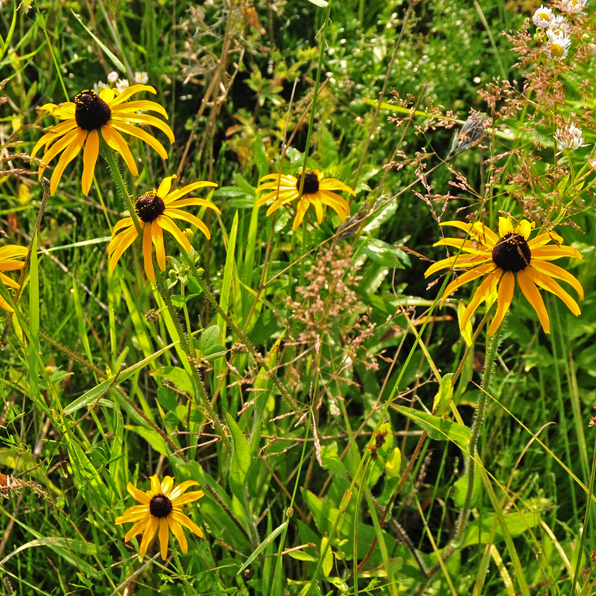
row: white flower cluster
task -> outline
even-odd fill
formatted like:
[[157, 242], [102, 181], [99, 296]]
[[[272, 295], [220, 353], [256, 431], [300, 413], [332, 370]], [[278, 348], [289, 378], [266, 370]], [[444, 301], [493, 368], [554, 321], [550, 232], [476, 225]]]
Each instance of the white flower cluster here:
[[572, 151], [584, 146], [586, 146], [581, 129], [573, 124], [570, 124], [565, 127], [557, 129], [555, 136], [555, 140], [560, 150], [557, 154], [559, 154], [566, 150]]
[[[546, 53], [549, 58], [555, 60], [561, 60], [565, 58], [571, 45], [570, 30], [570, 25], [564, 15], [555, 15], [551, 9], [542, 5], [536, 11], [532, 19], [534, 24], [538, 27], [546, 29], [547, 40], [545, 48]], [[585, 7], [587, 0], [563, 0], [563, 10], [568, 14], [580, 12], [583, 7]]]

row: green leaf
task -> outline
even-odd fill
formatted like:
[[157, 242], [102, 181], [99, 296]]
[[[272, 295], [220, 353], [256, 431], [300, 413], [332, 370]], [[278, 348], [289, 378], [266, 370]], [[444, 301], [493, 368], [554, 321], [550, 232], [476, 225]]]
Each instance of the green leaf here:
[[252, 461], [249, 443], [239, 427], [231, 415], [227, 412], [227, 419], [231, 434], [230, 438], [232, 443], [233, 453], [230, 468], [230, 485], [237, 498], [247, 507], [245, 486], [246, 480]]
[[317, 560], [316, 558], [301, 550], [297, 550], [299, 551], [292, 551], [288, 553], [287, 554], [291, 557], [297, 560], [309, 562], [316, 562]]
[[[498, 524], [493, 542], [503, 541], [505, 537], [501, 524], [497, 522], [495, 514], [485, 514], [471, 522], [465, 532], [462, 541], [462, 548], [468, 546], [479, 544], [486, 544], [489, 539], [492, 527], [494, 523]], [[512, 538], [519, 536], [528, 530], [537, 526], [540, 522], [541, 518], [539, 512], [532, 512], [518, 513], [517, 512], [507, 514], [503, 516], [504, 523]]]
[[327, 545], [329, 541], [327, 537], [323, 537], [321, 543], [321, 554], [325, 553], [324, 558], [322, 564], [322, 569], [325, 577], [329, 577], [333, 567], [333, 560], [334, 562], [333, 552], [330, 545]]
[[159, 380], [163, 383], [164, 380], [172, 384], [180, 391], [193, 395], [194, 393], [194, 386], [191, 379], [188, 374], [184, 369], [178, 367], [166, 366], [167, 367], [162, 367], [150, 372], [150, 375]]
[[389, 478], [397, 478], [401, 476], [401, 452], [399, 448], [400, 447], [396, 447], [389, 456], [385, 465], [385, 469], [386, 473]]
[[369, 469], [368, 486], [373, 487], [382, 475], [390, 453], [393, 449], [393, 435], [390, 422], [384, 422], [374, 434], [369, 443], [368, 448], [371, 454], [372, 464]]
[[157, 392], [158, 401], [163, 408], [167, 411], [171, 411], [175, 410], [178, 405], [178, 400], [175, 393], [171, 389], [164, 387], [160, 387]]
[[391, 245], [381, 240], [374, 238], [368, 238], [361, 240], [364, 242], [363, 251], [371, 260], [386, 267], [403, 269], [407, 266], [410, 267], [411, 263], [407, 254], [401, 249]]
[[432, 439], [444, 441], [449, 440], [454, 442], [466, 453], [468, 453], [470, 437], [470, 429], [466, 426], [437, 417], [427, 413], [402, 406], [395, 406], [396, 409], [409, 418], [426, 431]]
[[344, 465], [339, 456], [337, 443], [335, 441], [329, 444], [322, 445], [321, 452], [321, 456], [323, 468], [337, 475], [342, 478], [346, 478], [346, 470]]
[[167, 456], [170, 454], [164, 440], [155, 430], [138, 426], [125, 425], [125, 428], [134, 432], [137, 434], [150, 444], [153, 449], [162, 455]]
[[203, 331], [198, 341], [197, 345], [199, 349], [203, 352], [207, 350], [212, 346], [219, 342], [220, 333], [220, 329], [218, 325], [212, 325]]
[[237, 573], [237, 575], [241, 573], [245, 569], [252, 564], [253, 561], [258, 557], [261, 552], [269, 546], [272, 542], [287, 526], [289, 522], [285, 521], [268, 535], [248, 558], [242, 566]]
[[433, 406], [433, 413], [437, 416], [441, 416], [449, 409], [453, 396], [453, 373], [448, 373], [442, 377], [439, 390], [434, 399]]
[[333, 165], [337, 165], [339, 162], [339, 157], [337, 145], [334, 137], [322, 122], [319, 125], [318, 135], [319, 147], [319, 152], [322, 167], [326, 169]]

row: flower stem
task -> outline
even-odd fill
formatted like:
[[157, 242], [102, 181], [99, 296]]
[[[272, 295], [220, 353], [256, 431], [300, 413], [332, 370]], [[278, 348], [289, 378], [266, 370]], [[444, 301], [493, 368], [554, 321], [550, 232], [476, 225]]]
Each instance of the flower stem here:
[[188, 576], [185, 574], [184, 570], [178, 550], [177, 546], [172, 539], [171, 543], [172, 549], [176, 563], [178, 575], [184, 584], [187, 590], [186, 591], [187, 594], [191, 594], [195, 596], [199, 596], [197, 592], [188, 580]]
[[456, 545], [460, 541], [467, 526], [468, 519], [473, 495], [475, 481], [477, 446], [486, 411], [491, 380], [494, 369], [494, 365], [499, 346], [502, 326], [502, 324], [491, 339], [487, 350], [485, 362], [485, 372], [481, 386], [475, 419], [472, 425], [469, 447], [468, 472], [468, 482], [467, 491], [463, 507], [456, 524], [456, 529], [452, 544]]
[[213, 407], [208, 397], [202, 380], [196, 368], [191, 361], [193, 357], [185, 334], [180, 324], [177, 313], [172, 301], [161, 272], [153, 255], [156, 285], [161, 296], [164, 301], [173, 321], [179, 340], [179, 344], [186, 356], [189, 362], [189, 366], [202, 404], [209, 416], [227, 451], [231, 451], [230, 443], [222, 424]]
[[181, 252], [182, 258], [192, 271], [196, 280], [208, 299], [227, 324], [240, 339], [256, 360], [265, 370], [282, 395], [294, 412], [299, 413], [303, 411], [299, 405], [291, 396], [287, 390], [267, 364], [264, 358], [261, 356], [252, 343], [247, 337], [235, 324], [229, 316], [221, 307], [211, 292], [207, 284], [203, 279], [192, 260], [182, 249]]
[[143, 229], [135, 210], [133, 201], [130, 196], [113, 152], [111, 149], [103, 139], [101, 139], [101, 147], [102, 153], [107, 160], [112, 179], [123, 199], [138, 234], [142, 238], [143, 236]]

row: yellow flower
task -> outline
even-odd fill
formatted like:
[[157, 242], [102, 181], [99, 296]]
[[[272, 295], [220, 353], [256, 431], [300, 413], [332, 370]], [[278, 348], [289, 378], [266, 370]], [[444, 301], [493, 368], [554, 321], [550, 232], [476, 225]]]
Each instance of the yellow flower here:
[[[304, 177], [303, 195], [296, 208], [296, 214], [292, 228], [294, 231], [298, 228], [311, 203], [314, 207], [318, 223], [323, 221], [323, 205], [327, 205], [336, 211], [343, 223], [350, 211], [349, 205], [342, 197], [331, 191], [336, 190], [345, 191], [355, 196], [355, 192], [351, 188], [342, 182], [333, 178], [325, 179], [323, 173], [317, 170], [313, 171], [306, 170]], [[269, 190], [267, 194], [259, 198], [256, 203], [258, 207], [275, 198], [274, 202], [269, 208], [266, 214], [268, 216], [280, 207], [298, 199], [302, 173], [298, 173], [298, 177], [282, 174], [271, 174], [264, 176], [260, 179], [260, 186], [255, 190], [259, 192]], [[266, 180], [273, 180], [270, 182], [262, 183]]]
[[50, 193], [54, 194], [66, 166], [79, 154], [84, 145], [82, 187], [85, 196], [89, 193], [100, 148], [100, 134], [109, 147], [121, 154], [132, 174], [138, 177], [138, 170], [134, 159], [126, 141], [120, 133], [124, 133], [141, 139], [154, 149], [163, 159], [167, 159], [167, 153], [162, 144], [149, 133], [135, 125], [146, 124], [157, 128], [164, 132], [172, 144], [175, 140], [172, 130], [166, 123], [151, 115], [138, 113], [139, 109], [157, 112], [168, 119], [165, 109], [155, 102], [146, 100], [126, 101], [131, 96], [142, 91], [156, 92], [153, 87], [144, 85], [133, 85], [119, 94], [117, 90], [105, 88], [98, 94], [92, 90], [84, 90], [75, 97], [74, 102], [67, 102], [57, 105], [51, 103], [43, 105], [40, 109], [47, 111], [53, 116], [64, 121], [56, 125], [37, 142], [30, 157], [33, 157], [43, 146], [45, 150], [39, 172], [40, 176], [45, 168], [59, 153], [63, 152], [51, 177]]
[[[6, 285], [18, 289], [20, 288], [19, 284], [1, 272], [2, 271], [11, 271], [24, 268], [25, 264], [24, 261], [17, 260], [26, 257], [28, 250], [27, 248], [15, 245], [7, 245], [0, 247], [0, 280]], [[12, 308], [0, 295], [0, 308], [1, 308], [9, 312], [13, 312]]]
[[143, 558], [149, 544], [157, 532], [159, 537], [161, 557], [165, 560], [167, 556], [170, 530], [175, 536], [183, 553], [188, 552], [188, 545], [182, 526], [186, 527], [199, 537], [203, 538], [203, 533], [199, 527], [186, 516], [182, 512], [181, 506], [195, 501], [204, 496], [204, 492], [200, 490], [184, 495], [185, 491], [192, 486], [198, 486], [198, 482], [191, 480], [183, 482], [174, 488], [174, 479], [168, 475], [160, 482], [158, 476], [151, 476], [151, 489], [144, 492], [138, 489], [129, 482], [127, 488], [130, 495], [141, 504], [128, 508], [123, 515], [116, 518], [115, 523], [119, 524], [136, 522], [134, 526], [126, 533], [125, 538], [126, 543], [136, 535], [143, 533], [139, 554]]
[[[196, 189], [206, 187], [217, 187], [213, 182], [201, 181], [188, 185], [170, 193], [171, 183], [176, 175], [164, 178], [157, 190], [153, 190], [141, 196], [135, 204], [135, 209], [143, 231], [143, 250], [145, 271], [148, 279], [155, 284], [155, 276], [152, 259], [152, 243], [155, 247], [157, 262], [161, 270], [165, 272], [166, 264], [163, 230], [170, 232], [174, 237], [187, 251], [191, 253], [192, 248], [186, 235], [181, 231], [173, 220], [183, 220], [199, 228], [209, 240], [210, 232], [206, 225], [197, 217], [181, 209], [192, 205], [207, 207], [220, 213], [219, 209], [208, 200], [196, 198], [180, 198]], [[109, 263], [110, 272], [113, 272], [118, 261], [126, 249], [130, 247], [138, 236], [132, 217], [126, 217], [116, 224], [113, 231], [113, 237], [108, 247]]]
[[512, 300], [516, 278], [523, 293], [536, 312], [545, 332], [550, 334], [550, 322], [546, 308], [537, 286], [560, 297], [575, 316], [582, 314], [577, 303], [554, 279], [563, 280], [574, 288], [582, 300], [584, 295], [580, 282], [571, 274], [550, 262], [563, 257], [582, 259], [581, 254], [574, 248], [562, 245], [564, 238], [551, 231], [540, 234], [532, 240], [528, 240], [534, 224], [522, 219], [515, 228], [509, 218], [499, 218], [499, 236], [480, 222], [472, 224], [455, 221], [444, 222], [440, 225], [457, 227], [469, 234], [470, 239], [445, 238], [433, 246], [449, 246], [461, 250], [461, 254], [435, 262], [425, 273], [425, 278], [440, 270], [456, 266], [469, 269], [447, 286], [441, 300], [441, 306], [449, 295], [461, 286], [486, 275], [460, 319], [460, 328], [464, 329], [479, 306], [498, 289], [498, 305], [496, 314], [488, 330], [488, 335], [493, 335], [501, 324]]

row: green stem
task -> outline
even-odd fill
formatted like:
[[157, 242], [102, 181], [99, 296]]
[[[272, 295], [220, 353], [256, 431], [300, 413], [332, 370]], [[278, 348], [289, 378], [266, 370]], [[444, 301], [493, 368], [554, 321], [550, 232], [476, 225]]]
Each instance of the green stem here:
[[469, 447], [468, 472], [468, 482], [467, 491], [463, 507], [458, 518], [454, 538], [451, 544], [455, 545], [460, 541], [467, 526], [471, 503], [473, 495], [475, 480], [477, 446], [486, 412], [491, 380], [494, 369], [494, 365], [500, 341], [502, 324], [491, 339], [487, 350], [485, 362], [485, 372], [480, 392], [475, 418], [472, 426]]
[[267, 363], [244, 333], [239, 329], [228, 315], [221, 307], [211, 292], [207, 284], [203, 279], [192, 260], [184, 251], [181, 251], [182, 258], [192, 271], [197, 282], [208, 299], [213, 306], [226, 323], [240, 339], [262, 368], [263, 367], [284, 398], [295, 413], [299, 413], [303, 411], [298, 404], [291, 396], [287, 390], [267, 364]]
[[172, 539], [171, 545], [173, 554], [176, 562], [178, 575], [184, 584], [187, 589], [187, 594], [191, 594], [197, 596], [199, 596], [197, 592], [187, 579], [187, 575], [185, 574], [177, 547]]
[[133, 201], [130, 196], [115, 157], [114, 153], [102, 138], [101, 141], [101, 145], [102, 153], [107, 161], [113, 181], [121, 195], [125, 203], [138, 235], [142, 238], [143, 234], [143, 229], [135, 210]]
[[159, 267], [155, 261], [154, 256], [154, 268], [157, 288], [169, 312], [175, 327], [178, 337], [180, 346], [184, 352], [189, 362], [189, 366], [202, 404], [209, 416], [227, 451], [231, 452], [230, 442], [221, 422], [214, 409], [208, 397], [202, 380], [192, 361], [193, 356], [190, 351], [190, 347], [185, 334], [180, 324], [176, 310], [173, 304], [168, 290]]

